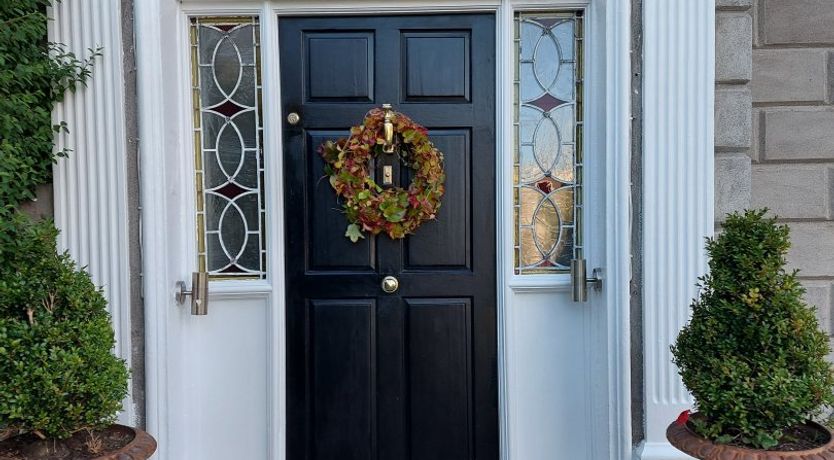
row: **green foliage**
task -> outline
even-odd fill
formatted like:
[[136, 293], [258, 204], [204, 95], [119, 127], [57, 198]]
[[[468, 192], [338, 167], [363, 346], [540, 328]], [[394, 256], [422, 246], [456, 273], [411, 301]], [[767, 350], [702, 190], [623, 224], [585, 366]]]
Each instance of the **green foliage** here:
[[89, 77], [93, 60], [99, 51], [93, 51], [90, 58], [81, 60], [58, 44], [48, 42], [46, 9], [52, 0], [1, 0], [0, 5], [0, 209], [15, 206], [24, 200], [33, 198], [35, 187], [51, 180], [51, 166], [57, 157], [67, 155], [67, 150], [54, 152], [53, 135], [67, 129], [64, 123], [54, 124], [50, 116], [54, 105], [64, 97], [66, 91], [73, 90]]
[[785, 429], [804, 422], [824, 405], [834, 404], [834, 376], [825, 356], [829, 353], [828, 337], [820, 329], [813, 309], [802, 301], [804, 290], [796, 278], [796, 272], [785, 272], [785, 255], [790, 245], [788, 227], [765, 217], [765, 210], [731, 214], [727, 217], [722, 234], [707, 242], [707, 251], [710, 257], [710, 273], [700, 279], [701, 296], [692, 303], [692, 320], [680, 333], [672, 352], [684, 383], [694, 396], [702, 418], [691, 418], [699, 434], [722, 443], [733, 442], [761, 448], [770, 448], [779, 443]]
[[104, 297], [91, 281], [88, 273], [78, 270], [68, 254], [57, 254], [55, 240], [57, 232], [51, 222], [34, 223], [21, 214], [11, 214], [0, 230], [0, 428], [36, 432], [51, 437], [64, 438], [81, 429], [105, 426], [112, 422], [127, 391], [128, 372], [123, 361], [110, 353], [115, 343]]

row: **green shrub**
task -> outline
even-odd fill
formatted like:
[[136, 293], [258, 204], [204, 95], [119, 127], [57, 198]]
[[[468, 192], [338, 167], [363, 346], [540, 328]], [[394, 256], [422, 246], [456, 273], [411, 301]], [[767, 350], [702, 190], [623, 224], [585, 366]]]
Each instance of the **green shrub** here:
[[796, 278], [796, 272], [785, 272], [785, 255], [790, 245], [788, 226], [775, 224], [775, 220], [764, 217], [766, 209], [733, 214], [728, 216], [721, 234], [707, 242], [710, 273], [700, 279], [701, 295], [692, 303], [692, 318], [679, 335], [672, 351], [684, 383], [696, 399], [697, 409], [702, 416], [692, 419], [698, 434], [722, 443], [733, 442], [767, 449], [777, 445], [785, 429], [804, 422], [823, 406], [834, 403], [832, 370], [826, 359], [829, 349], [828, 337], [820, 329], [813, 309], [802, 301], [804, 290]]
[[48, 42], [46, 8], [52, 4], [52, 0], [0, 0], [0, 208], [15, 206], [24, 200], [33, 198], [35, 187], [51, 180], [51, 167], [57, 156], [66, 156], [67, 150], [54, 151], [53, 134], [67, 129], [63, 123], [53, 124], [52, 111], [55, 103], [62, 100], [66, 92], [85, 82], [90, 75], [92, 60], [99, 52], [91, 49], [92, 57], [82, 60], [67, 51], [62, 45]]
[[34, 223], [20, 214], [13, 214], [3, 226], [0, 235], [0, 428], [38, 433], [50, 437], [64, 438], [81, 429], [101, 427], [112, 422], [127, 392], [128, 373], [124, 362], [113, 355], [111, 351], [115, 343], [105, 299], [84, 271], [78, 270], [68, 254], [57, 254], [55, 240], [57, 232], [51, 222]]

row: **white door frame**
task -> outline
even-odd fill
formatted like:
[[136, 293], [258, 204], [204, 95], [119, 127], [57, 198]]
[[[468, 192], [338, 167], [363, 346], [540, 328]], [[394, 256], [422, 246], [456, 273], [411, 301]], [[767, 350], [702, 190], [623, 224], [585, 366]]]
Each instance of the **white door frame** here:
[[[262, 2], [205, 1], [143, 0], [135, 2], [141, 181], [143, 265], [146, 341], [146, 398], [147, 428], [157, 437], [160, 447], [158, 458], [167, 460], [166, 448], [169, 438], [168, 386], [176, 374], [177, 339], [169, 330], [174, 304], [174, 283], [194, 269], [185, 263], [171, 265], [169, 247], [188, 247], [185, 235], [170, 234], [170, 228], [193, 229], [191, 216], [173, 215], [165, 200], [189, 199], [191, 180], [177, 181], [166, 179], [166, 169], [175, 166], [189, 172], [192, 155], [178, 154], [192, 149], [188, 118], [189, 114], [186, 15], [260, 14], [263, 39], [264, 126], [281, 127], [280, 81], [278, 71], [277, 16], [287, 14], [380, 14], [447, 11], [492, 11], [497, 13], [497, 150], [498, 320], [499, 387], [502, 458], [508, 459], [509, 443], [506, 416], [513, 402], [513, 395], [506, 393], [505, 300], [508, 287], [507, 264], [511, 264], [512, 233], [505, 224], [512, 214], [504, 204], [508, 202], [510, 174], [505, 161], [511, 146], [511, 83], [508, 63], [514, 62], [511, 47], [513, 9], [588, 7], [588, 78], [592, 86], [586, 107], [591, 107], [587, 123], [596, 123], [601, 134], [588, 147], [604, 153], [605, 183], [605, 273], [604, 308], [595, 313], [605, 327], [600, 351], [604, 357], [600, 385], [607, 398], [591, 403], [606, 439], [610, 459], [628, 459], [631, 453], [629, 305], [630, 251], [630, 0], [540, 1], [414, 0], [395, 2], [381, 0]], [[269, 386], [276, 390], [270, 397], [270, 458], [285, 459], [285, 425], [283, 224], [281, 154], [267, 159], [267, 209], [273, 210], [268, 221], [271, 272], [268, 281], [246, 285], [212, 285], [212, 293], [258, 291], [272, 298], [271, 324]], [[265, 147], [272, 152], [282, 152], [280, 129], [265, 129]]]

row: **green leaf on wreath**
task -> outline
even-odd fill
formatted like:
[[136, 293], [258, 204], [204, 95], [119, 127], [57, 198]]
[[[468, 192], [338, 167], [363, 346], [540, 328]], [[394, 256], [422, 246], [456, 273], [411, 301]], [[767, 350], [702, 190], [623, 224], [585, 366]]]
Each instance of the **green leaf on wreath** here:
[[401, 208], [397, 206], [393, 206], [383, 211], [383, 214], [386, 220], [393, 223], [401, 222], [404, 217], [406, 213], [406, 209]]
[[359, 226], [355, 223], [347, 226], [347, 230], [345, 236], [349, 238], [355, 244], [359, 239], [363, 239], [365, 238], [361, 231]]

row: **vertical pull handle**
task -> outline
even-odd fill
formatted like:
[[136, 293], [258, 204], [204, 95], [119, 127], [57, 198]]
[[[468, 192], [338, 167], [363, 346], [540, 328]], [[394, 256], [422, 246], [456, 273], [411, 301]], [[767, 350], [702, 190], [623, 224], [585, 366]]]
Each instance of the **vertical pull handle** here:
[[187, 290], [185, 282], [179, 280], [177, 283], [179, 290], [176, 295], [177, 302], [181, 305], [185, 303], [185, 298], [191, 296], [191, 315], [207, 315], [208, 311], [208, 273], [204, 272], [193, 272], [192, 277], [192, 285], [191, 290]]
[[383, 124], [384, 131], [385, 143], [382, 150], [386, 153], [394, 153], [394, 128], [393, 124], [394, 114], [392, 110], [392, 105], [387, 103], [382, 106], [384, 112], [384, 126]]
[[602, 279], [601, 275], [602, 271], [600, 268], [594, 268], [592, 272], [592, 277], [588, 278], [585, 259], [573, 259], [571, 262], [571, 271], [572, 297], [574, 302], [587, 302], [588, 284], [593, 284], [594, 290], [599, 291], [602, 287]]

